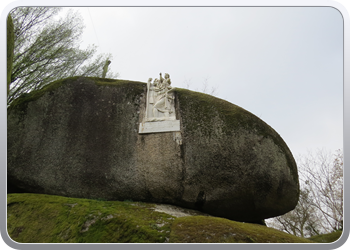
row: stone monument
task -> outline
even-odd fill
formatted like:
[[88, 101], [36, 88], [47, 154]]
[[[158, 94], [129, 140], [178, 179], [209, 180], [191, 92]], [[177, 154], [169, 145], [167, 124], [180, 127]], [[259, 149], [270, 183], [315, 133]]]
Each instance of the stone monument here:
[[239, 221], [254, 222], [284, 214], [295, 208], [300, 193], [297, 166], [290, 150], [282, 138], [272, 127], [250, 112], [236, 105], [215, 97], [201, 93], [179, 88], [174, 92], [167, 74], [164, 79], [160, 78], [154, 82], [150, 80], [147, 94], [146, 83], [141, 82], [84, 77], [72, 77], [51, 83], [48, 88], [18, 98], [7, 108], [7, 176], [8, 192], [39, 193], [93, 199], [118, 200], [128, 200], [167, 204], [198, 210], [211, 215]]
[[139, 127], [139, 133], [141, 134], [150, 133], [180, 131], [180, 121], [176, 120], [174, 100], [174, 89], [171, 85], [170, 75], [166, 72], [163, 79], [161, 72], [160, 77], [155, 79], [152, 84], [152, 78], [148, 79], [147, 85], [146, 108], [144, 118]]

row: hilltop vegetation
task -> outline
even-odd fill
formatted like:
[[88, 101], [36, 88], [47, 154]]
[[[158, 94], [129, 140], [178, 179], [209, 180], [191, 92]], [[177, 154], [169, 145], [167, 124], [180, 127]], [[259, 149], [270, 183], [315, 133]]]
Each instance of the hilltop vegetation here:
[[242, 223], [216, 217], [200, 215], [195, 215], [183, 217], [178, 217], [162, 212], [156, 211], [157, 204], [128, 201], [109, 201], [71, 198], [49, 195], [22, 193], [24, 194], [9, 194], [7, 202], [8, 233], [14, 241], [22, 243], [141, 243], [203, 243], [207, 242], [216, 243], [268, 243], [272, 242], [287, 243], [311, 243], [312, 241], [294, 236], [265, 226], [248, 223]]

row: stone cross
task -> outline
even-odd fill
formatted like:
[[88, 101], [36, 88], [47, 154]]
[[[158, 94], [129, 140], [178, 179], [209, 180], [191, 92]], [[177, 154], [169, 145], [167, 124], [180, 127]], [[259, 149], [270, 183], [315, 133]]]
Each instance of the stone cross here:
[[111, 62], [111, 61], [107, 59], [107, 60], [103, 68], [102, 78], [105, 78], [108, 70], [108, 67]]

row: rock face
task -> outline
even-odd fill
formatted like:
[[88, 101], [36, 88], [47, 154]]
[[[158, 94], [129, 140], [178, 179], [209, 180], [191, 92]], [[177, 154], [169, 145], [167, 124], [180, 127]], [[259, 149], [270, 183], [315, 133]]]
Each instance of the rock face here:
[[280, 136], [267, 124], [249, 112], [229, 102], [207, 95], [183, 89], [176, 89], [175, 94], [176, 119], [181, 121], [181, 132], [174, 132], [147, 134], [139, 134], [138, 129], [144, 115], [146, 92], [146, 83], [94, 78], [76, 78], [67, 79], [53, 83], [42, 90], [17, 99], [8, 109], [8, 190], [20, 189], [29, 192], [60, 195], [72, 197], [143, 201], [172, 204], [239, 221], [252, 222], [283, 214], [293, 209], [298, 202], [299, 188], [297, 168], [291, 152]]

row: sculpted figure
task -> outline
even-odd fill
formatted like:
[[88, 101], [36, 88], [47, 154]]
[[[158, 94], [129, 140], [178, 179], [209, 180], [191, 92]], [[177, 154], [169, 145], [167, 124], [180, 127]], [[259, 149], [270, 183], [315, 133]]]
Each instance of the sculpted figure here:
[[[176, 89], [171, 86], [170, 74], [165, 73], [164, 78], [160, 72], [159, 78], [154, 79], [152, 84], [152, 78], [149, 78], [147, 82], [146, 107], [143, 120], [140, 124], [139, 129], [140, 134], [177, 131], [180, 131], [180, 120], [176, 120], [175, 103], [175, 95], [174, 90]], [[179, 145], [181, 140], [176, 139]]]
[[168, 87], [173, 88], [169, 85], [171, 85], [170, 75], [167, 73], [165, 73], [165, 79], [163, 80], [165, 87]]
[[[154, 102], [154, 84], [151, 83], [152, 79], [153, 78], [149, 78], [147, 85], [148, 83], [148, 103], [153, 104]], [[155, 79], [155, 83], [156, 81], [158, 79]]]
[[161, 72], [160, 74], [160, 83], [156, 89], [155, 88], [156, 96], [157, 96], [156, 101], [153, 107], [153, 115], [154, 117], [158, 117], [158, 112], [160, 112], [164, 114], [165, 118], [169, 118], [169, 114], [173, 113], [173, 111], [171, 107], [172, 101], [174, 98], [170, 92], [172, 91], [171, 83], [169, 74], [165, 73], [165, 78], [162, 77]]
[[160, 72], [160, 77], [155, 79], [152, 85], [152, 78], [149, 78], [147, 84], [147, 93], [146, 116], [146, 121], [152, 121], [173, 120], [175, 119], [174, 97], [172, 92], [174, 89], [171, 85], [170, 74], [166, 73], [163, 78]]

